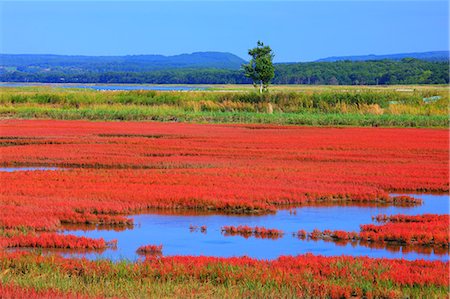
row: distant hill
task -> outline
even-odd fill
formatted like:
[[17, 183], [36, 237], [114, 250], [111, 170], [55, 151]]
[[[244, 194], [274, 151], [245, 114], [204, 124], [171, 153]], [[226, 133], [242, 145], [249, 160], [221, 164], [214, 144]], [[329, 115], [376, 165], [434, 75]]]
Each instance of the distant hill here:
[[120, 71], [141, 72], [168, 69], [191, 68], [189, 69], [204, 68], [211, 68], [237, 70], [245, 61], [239, 57], [230, 53], [216, 52], [197, 52], [190, 54], [184, 54], [171, 56], [155, 55], [102, 56], [81, 56], [38, 54], [0, 54], [0, 68], [33, 73], [45, 71], [63, 71], [66, 73], [76, 73], [81, 71], [100, 72]]
[[336, 56], [324, 58], [315, 61], [318, 62], [324, 62], [347, 61], [359, 61], [382, 60], [388, 59], [391, 60], [401, 60], [405, 58], [412, 58], [429, 61], [449, 61], [449, 51], [432, 51], [430, 52], [406, 53], [391, 54], [385, 55], [373, 55], [375, 54], [356, 56]]
[[[0, 54], [0, 82], [84, 83], [137, 83], [164, 84], [233, 84], [252, 83], [250, 79], [245, 76], [240, 67], [244, 60], [232, 54], [216, 52], [199, 52], [173, 56], [151, 55], [116, 56], [73, 56], [51, 55], [16, 55]], [[400, 55], [411, 56], [411, 54], [396, 54], [397, 59], [390, 59], [359, 61], [349, 61], [348, 57], [341, 61], [327, 62], [275, 63], [275, 76], [271, 83], [278, 84], [304, 84], [361, 85], [411, 84], [449, 84], [449, 64], [447, 60], [400, 59]], [[387, 56], [376, 56], [380, 58]]]

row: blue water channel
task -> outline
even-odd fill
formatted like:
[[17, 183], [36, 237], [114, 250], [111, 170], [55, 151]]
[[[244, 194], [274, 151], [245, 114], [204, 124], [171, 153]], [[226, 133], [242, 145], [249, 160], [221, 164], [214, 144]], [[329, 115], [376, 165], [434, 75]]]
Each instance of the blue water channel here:
[[[121, 231], [90, 229], [66, 229], [64, 233], [108, 240], [117, 239], [118, 243], [117, 249], [108, 249], [100, 253], [68, 254], [72, 256], [83, 256], [91, 259], [104, 258], [115, 260], [125, 259], [136, 260], [139, 256], [135, 253], [138, 247], [149, 244], [158, 245], [163, 244], [163, 255], [190, 255], [197, 256], [201, 255], [227, 257], [238, 256], [248, 256], [260, 259], [274, 259], [282, 255], [295, 255], [309, 253], [327, 256], [345, 255], [358, 256], [367, 256], [381, 258], [402, 258], [410, 260], [420, 259], [448, 261], [449, 257], [448, 249], [436, 253], [432, 249], [422, 250], [425, 248], [412, 249], [399, 246], [392, 246], [385, 248], [375, 248], [351, 243], [343, 244], [327, 241], [301, 240], [291, 234], [302, 228], [309, 232], [316, 228], [323, 230], [328, 229], [335, 230], [358, 231], [361, 224], [375, 223], [371, 217], [380, 214], [400, 214], [414, 215], [430, 213], [437, 214], [449, 214], [449, 195], [411, 195], [420, 198], [424, 201], [421, 206], [409, 207], [379, 206], [308, 206], [287, 210], [281, 210], [274, 214], [259, 216], [214, 215], [189, 214], [181, 215], [155, 213], [130, 216], [135, 220], [135, 227]], [[221, 231], [221, 227], [227, 225], [238, 225], [261, 226], [283, 230], [285, 233], [283, 237], [276, 240], [251, 237], [247, 238], [240, 236], [225, 236]], [[207, 225], [206, 233], [190, 230], [190, 226], [199, 226]]]
[[204, 87], [176, 85], [145, 85], [133, 84], [129, 85], [125, 84], [70, 84], [60, 83], [44, 84], [22, 83], [0, 83], [0, 87], [19, 87], [42, 86], [49, 86], [55, 88], [76, 88], [80, 89], [107, 90], [127, 91], [134, 90], [144, 90], [167, 91], [184, 91], [205, 90], [206, 88]]

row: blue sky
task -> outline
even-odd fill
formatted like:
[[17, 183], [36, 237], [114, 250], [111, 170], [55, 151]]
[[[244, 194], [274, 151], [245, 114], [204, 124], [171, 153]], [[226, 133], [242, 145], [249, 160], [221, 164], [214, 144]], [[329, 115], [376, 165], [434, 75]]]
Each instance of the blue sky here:
[[185, 1], [139, 1], [135, 2], [121, 1], [46, 1], [0, 1], [1, 16], [0, 31], [0, 52], [16, 54], [23, 53], [37, 53], [83, 55], [116, 55], [157, 54], [170, 55], [200, 51], [217, 51], [230, 52], [247, 59], [247, 49], [255, 46], [258, 39], [273, 47], [276, 62], [309, 61], [330, 56], [377, 54], [447, 50], [449, 46], [449, 10], [447, 1], [267, 1]]

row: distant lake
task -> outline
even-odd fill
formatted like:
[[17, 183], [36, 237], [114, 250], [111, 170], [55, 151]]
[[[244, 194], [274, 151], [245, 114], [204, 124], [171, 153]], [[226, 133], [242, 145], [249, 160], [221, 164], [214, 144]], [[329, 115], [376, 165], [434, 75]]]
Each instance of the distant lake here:
[[54, 83], [45, 84], [45, 83], [40, 84], [38, 83], [0, 83], [0, 87], [18, 87], [41, 86], [47, 86], [55, 88], [77, 88], [99, 90], [121, 90], [125, 91], [130, 90], [144, 90], [167, 91], [186, 91], [205, 90], [205, 87], [198, 87], [178, 85], [156, 85], [122, 84], [76, 84]]

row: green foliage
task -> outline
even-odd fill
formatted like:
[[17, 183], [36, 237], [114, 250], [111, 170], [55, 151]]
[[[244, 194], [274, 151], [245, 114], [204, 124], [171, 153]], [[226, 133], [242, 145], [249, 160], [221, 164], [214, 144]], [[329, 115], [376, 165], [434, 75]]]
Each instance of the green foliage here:
[[0, 116], [13, 116], [17, 118], [45, 118], [74, 120], [78, 119], [93, 120], [115, 120], [138, 121], [146, 120], [159, 121], [181, 121], [203, 123], [253, 123], [287, 125], [328, 126], [352, 126], [409, 127], [449, 127], [448, 117], [444, 115], [434, 115], [430, 116], [402, 114], [396, 115], [381, 115], [354, 113], [315, 113], [311, 112], [291, 113], [276, 113], [272, 114], [255, 112], [238, 111], [234, 112], [226, 111], [189, 111], [173, 107], [151, 107], [112, 105], [104, 105], [81, 108], [66, 108], [46, 106], [22, 106], [0, 107]]
[[[300, 84], [323, 85], [370, 85], [411, 84], [449, 84], [449, 62], [432, 62], [414, 59], [404, 59], [400, 61], [385, 60], [379, 61], [357, 61], [319, 62], [297, 63], [275, 64], [275, 75], [271, 83], [276, 84]], [[151, 71], [132, 71], [128, 72], [118, 71], [110, 71], [102, 72], [89, 70], [69, 71], [63, 68], [55, 70], [38, 72], [15, 71], [0, 73], [0, 81], [7, 82], [85, 83], [123, 83], [136, 84], [140, 83], [157, 84], [245, 84], [252, 83], [251, 79], [247, 78], [241, 71], [221, 69], [171, 69]]]
[[274, 55], [270, 47], [265, 45], [260, 41], [257, 41], [257, 47], [248, 50], [248, 54], [252, 57], [248, 64], [245, 64], [242, 66], [244, 71], [245, 76], [249, 78], [253, 81], [254, 86], [259, 85], [260, 87], [260, 93], [267, 90], [270, 80], [272, 80], [275, 74], [275, 69], [273, 65], [273, 59]]
[[[34, 118], [109, 120], [143, 120], [242, 123], [262, 123], [308, 125], [392, 126], [409, 127], [448, 127], [448, 112], [447, 107], [449, 98], [445, 88], [437, 87], [419, 87], [407, 89], [397, 88], [362, 88], [358, 87], [310, 88], [300, 91], [281, 90], [277, 87], [270, 93], [218, 91], [169, 92], [165, 91], [96, 91], [80, 89], [57, 89], [45, 87], [2, 88], [0, 94], [0, 116]], [[422, 99], [434, 96], [440, 99], [427, 103]]]
[[297, 63], [293, 64], [280, 64], [276, 65], [276, 70], [274, 84], [298, 84], [343, 85], [377, 85], [400, 84], [445, 84], [449, 82], [448, 74], [449, 72], [449, 66], [448, 62], [431, 62], [414, 59], [404, 59], [400, 61], [385, 60], [377, 61], [364, 61], [358, 62], [348, 61], [326, 62]]

